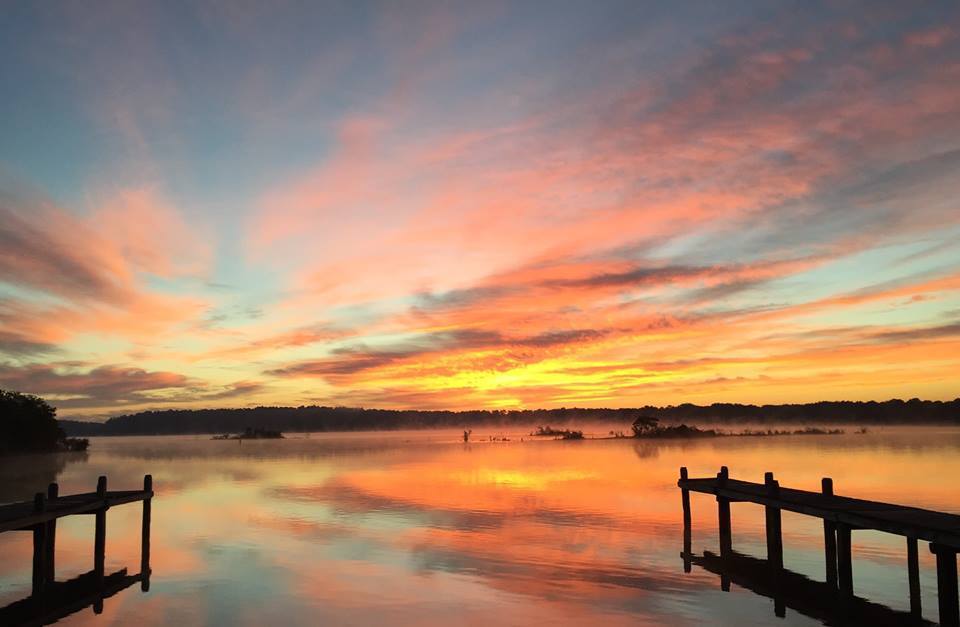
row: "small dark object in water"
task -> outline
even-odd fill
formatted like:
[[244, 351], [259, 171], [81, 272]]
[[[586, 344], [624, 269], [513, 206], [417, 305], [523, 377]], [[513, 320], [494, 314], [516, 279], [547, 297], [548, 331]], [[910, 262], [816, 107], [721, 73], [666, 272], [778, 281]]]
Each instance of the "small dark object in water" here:
[[86, 438], [66, 438], [62, 445], [65, 451], [72, 452], [86, 451], [89, 446], [89, 440]]
[[247, 427], [243, 433], [236, 435], [223, 434], [213, 436], [211, 440], [232, 440], [255, 439], [284, 439], [282, 432], [263, 428], [255, 428]]

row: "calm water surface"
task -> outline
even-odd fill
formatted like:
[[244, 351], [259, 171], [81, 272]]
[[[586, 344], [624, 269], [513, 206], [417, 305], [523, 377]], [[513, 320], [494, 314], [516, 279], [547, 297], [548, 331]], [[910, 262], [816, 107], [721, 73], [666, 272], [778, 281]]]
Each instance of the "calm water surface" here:
[[[818, 490], [821, 476], [833, 476], [837, 493], [960, 513], [960, 429], [885, 429], [859, 434], [658, 442], [623, 440], [521, 442], [519, 432], [508, 442], [458, 441], [459, 431], [294, 435], [283, 441], [222, 442], [196, 436], [93, 439], [87, 456], [37, 456], [0, 463], [0, 501], [24, 500], [56, 479], [63, 494], [92, 490], [98, 475], [108, 475], [111, 489], [138, 489], [146, 472], [154, 475], [151, 587], [146, 594], [134, 586], [107, 600], [100, 616], [88, 608], [63, 620], [72, 624], [286, 625], [327, 623], [349, 625], [558, 624], [820, 624], [790, 609], [783, 620], [774, 617], [773, 601], [735, 585], [721, 592], [719, 577], [698, 567], [683, 573], [680, 495], [675, 483], [681, 464], [694, 476], [712, 475], [725, 463], [733, 477], [762, 481], [763, 471], [774, 470], [782, 485]], [[899, 610], [909, 610], [904, 539], [876, 532], [854, 531], [854, 577], [856, 594]], [[816, 519], [783, 513], [785, 568], [823, 581], [822, 526]], [[107, 571], [139, 568], [140, 504], [113, 507], [107, 515]], [[26, 532], [0, 534], [0, 606], [30, 594], [31, 536]], [[92, 568], [93, 520], [90, 516], [62, 519], [57, 530], [57, 576], [66, 579]], [[765, 556], [763, 509], [752, 504], [733, 504], [734, 549], [761, 558]], [[693, 493], [693, 552], [718, 551], [715, 500]], [[921, 578], [925, 618], [937, 619], [934, 561], [921, 542]], [[485, 440], [488, 434], [475, 431], [473, 440]]]

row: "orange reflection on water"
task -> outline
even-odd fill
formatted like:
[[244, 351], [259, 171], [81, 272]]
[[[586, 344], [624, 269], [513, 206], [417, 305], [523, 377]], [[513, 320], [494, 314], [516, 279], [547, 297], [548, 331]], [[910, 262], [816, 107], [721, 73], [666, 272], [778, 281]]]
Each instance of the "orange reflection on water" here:
[[[712, 475], [724, 464], [734, 477], [761, 480], [764, 470], [775, 471], [782, 485], [818, 490], [821, 476], [833, 476], [839, 493], [952, 511], [960, 510], [960, 498], [949, 478], [960, 473], [960, 430], [881, 430], [862, 435], [744, 438], [692, 441], [525, 441], [461, 443], [454, 434], [439, 432], [331, 435], [238, 445], [195, 438], [139, 438], [95, 440], [87, 460], [64, 466], [57, 477], [68, 493], [90, 485], [98, 474], [107, 474], [117, 490], [150, 471], [158, 488], [153, 511], [151, 592], [127, 590], [108, 600], [102, 617], [81, 611], [66, 622], [105, 624], [136, 614], [144, 624], [257, 624], [269, 617], [287, 624], [343, 623], [448, 624], [453, 615], [475, 623], [552, 621], [568, 624], [700, 623], [709, 618], [727, 622], [766, 622], [771, 619], [766, 601], [739, 589], [719, 596], [715, 577], [703, 571], [682, 572], [678, 466], [686, 465], [692, 476]], [[854, 536], [857, 590], [894, 607], [905, 607], [902, 538], [858, 531]], [[816, 519], [784, 514], [786, 567], [822, 580], [822, 528]], [[107, 568], [138, 568], [140, 506], [127, 504], [108, 512]], [[29, 534], [1, 535], [0, 603], [29, 592]], [[92, 556], [92, 522], [81, 519], [61, 524], [58, 537], [58, 571], [64, 574], [88, 570]], [[734, 548], [763, 558], [763, 509], [736, 503], [733, 508]], [[716, 505], [711, 498], [693, 495], [693, 551], [717, 550]], [[935, 608], [935, 585], [930, 558], [921, 550], [925, 608]], [[806, 624], [796, 613], [787, 615], [787, 623]]]

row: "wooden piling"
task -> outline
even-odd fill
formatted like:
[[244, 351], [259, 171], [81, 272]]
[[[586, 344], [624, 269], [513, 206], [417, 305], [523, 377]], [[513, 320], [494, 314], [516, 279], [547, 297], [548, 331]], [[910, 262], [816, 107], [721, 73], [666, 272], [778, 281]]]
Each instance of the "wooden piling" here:
[[[732, 527], [731, 520], [730, 503], [729, 499], [717, 496], [720, 550], [721, 558], [728, 558], [732, 552]], [[727, 466], [722, 466], [717, 475], [717, 481], [719, 486], [725, 486], [729, 476], [729, 471]], [[721, 587], [721, 591], [725, 592], [729, 592], [731, 583], [730, 578], [723, 573], [720, 578]]]
[[779, 618], [784, 618], [786, 615], [786, 607], [784, 599], [780, 597], [774, 597], [774, 608], [775, 616]]
[[[141, 548], [141, 588], [144, 592], [149, 590], [150, 567], [149, 563], [150, 559], [150, 536], [151, 514], [151, 504], [152, 498], [148, 497], [143, 500], [142, 523]], [[152, 475], [144, 475], [143, 492], [152, 493]]]
[[[722, 557], [729, 555], [732, 550], [732, 529], [731, 522], [730, 503], [729, 499], [717, 496], [718, 510], [718, 523], [720, 547], [720, 553]], [[722, 486], [726, 484], [729, 476], [729, 472], [727, 466], [722, 466], [717, 476], [717, 483]]]
[[[691, 511], [689, 490], [682, 489], [681, 492], [683, 515], [683, 523], [685, 527], [690, 527], [691, 523]], [[680, 467], [680, 479], [684, 480], [688, 479], [688, 471], [686, 467]]]
[[958, 593], [957, 548], [930, 543], [930, 551], [936, 555], [938, 598], [939, 613], [940, 617], [939, 621], [942, 627], [958, 627], [960, 623], [960, 599]]
[[[684, 572], [691, 573], [691, 563], [689, 557], [692, 552], [692, 528], [690, 498], [689, 491], [684, 488], [681, 492], [683, 515], [683, 562]], [[680, 481], [688, 479], [688, 469], [685, 467], [680, 467]]]
[[[45, 582], [50, 583], [55, 582], [55, 554], [56, 532], [57, 523], [55, 518], [47, 523], [45, 534], [46, 534], [45, 563]], [[59, 488], [57, 483], [50, 483], [48, 487], [47, 498], [48, 502], [55, 502], [59, 495]]]
[[[837, 565], [838, 563], [837, 552], [837, 542], [836, 527], [834, 522], [829, 520], [824, 519], [823, 523], [824, 533], [824, 544], [825, 560], [826, 582], [835, 587], [838, 585]], [[833, 479], [825, 476], [821, 481], [821, 491], [824, 496], [833, 496]]]
[[[47, 527], [46, 523], [38, 523], [32, 527], [33, 535], [33, 554], [32, 577], [32, 595], [37, 596], [43, 593], [46, 586], [46, 533]], [[42, 493], [36, 493], [34, 501], [34, 512], [39, 513], [44, 512], [46, 508], [46, 496]]]
[[[106, 506], [102, 506], [95, 514], [95, 535], [94, 558], [94, 570], [97, 578], [102, 581], [104, 576], [105, 554], [106, 524]], [[105, 476], [99, 476], [96, 491], [98, 498], [105, 498], [106, 494], [107, 480]]]
[[[782, 531], [781, 510], [777, 507], [766, 504], [765, 509], [767, 555], [769, 565], [776, 570], [783, 569]], [[765, 481], [768, 496], [775, 497], [779, 496], [779, 484], [773, 477], [773, 472], [766, 472]]]
[[910, 609], [913, 616], [918, 618], [922, 616], [921, 597], [919, 574], [918, 543], [916, 537], [908, 537], [907, 540], [908, 575], [909, 589]]
[[836, 523], [838, 558], [838, 583], [840, 591], [846, 595], [853, 595], [852, 555], [851, 534], [851, 527], [843, 523]]
[[722, 497], [717, 497], [720, 547], [720, 553], [722, 557], [726, 557], [732, 550], [732, 533], [731, 524], [730, 501]]

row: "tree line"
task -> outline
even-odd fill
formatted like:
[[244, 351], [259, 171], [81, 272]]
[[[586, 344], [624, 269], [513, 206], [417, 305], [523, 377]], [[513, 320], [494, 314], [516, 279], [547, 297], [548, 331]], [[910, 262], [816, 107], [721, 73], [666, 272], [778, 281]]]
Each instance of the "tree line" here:
[[457, 411], [431, 410], [398, 410], [319, 406], [236, 408], [232, 409], [175, 409], [143, 412], [115, 417], [102, 423], [61, 420], [60, 425], [68, 434], [77, 436], [215, 433], [236, 433], [248, 428], [273, 429], [284, 431], [305, 432], [409, 429], [420, 428], [465, 428], [477, 425], [512, 426], [543, 424], [576, 424], [595, 422], [631, 424], [639, 415], [654, 417], [665, 423], [771, 423], [920, 424], [960, 424], [960, 399], [949, 401], [928, 401], [914, 398], [906, 401], [898, 399], [883, 401], [826, 401], [802, 404], [758, 405], [719, 403], [708, 405], [683, 404], [663, 407], [648, 406], [632, 408], [569, 408], [522, 410], [479, 410]]

